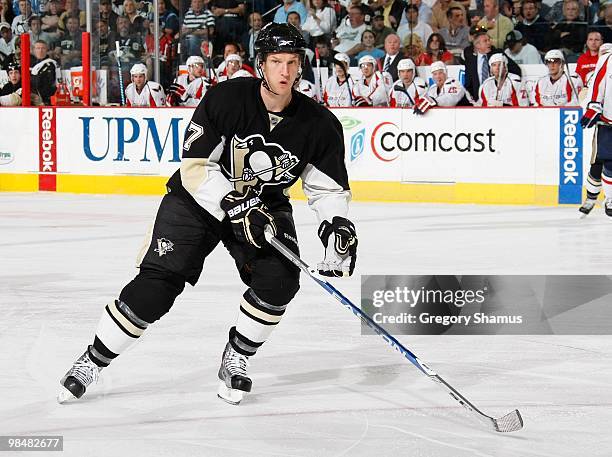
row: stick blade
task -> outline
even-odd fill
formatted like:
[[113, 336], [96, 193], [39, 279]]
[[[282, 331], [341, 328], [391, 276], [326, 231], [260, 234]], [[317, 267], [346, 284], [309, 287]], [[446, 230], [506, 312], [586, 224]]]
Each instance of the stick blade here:
[[497, 432], [501, 432], [504, 433], [517, 431], [523, 428], [524, 423], [521, 414], [517, 409], [497, 419], [493, 419], [493, 423]]

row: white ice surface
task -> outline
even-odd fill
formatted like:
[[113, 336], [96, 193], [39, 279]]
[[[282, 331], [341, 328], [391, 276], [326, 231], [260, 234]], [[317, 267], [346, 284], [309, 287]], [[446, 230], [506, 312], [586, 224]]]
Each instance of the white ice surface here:
[[[237, 408], [216, 399], [218, 363], [243, 290], [230, 258], [221, 246], [207, 261], [199, 285], [188, 287], [168, 314], [102, 373], [101, 381], [78, 403], [60, 406], [54, 400], [61, 376], [91, 341], [101, 310], [135, 274], [134, 259], [160, 198], [84, 196], [61, 194], [0, 194], [0, 435], [64, 435], [64, 453], [41, 452], [33, 455], [96, 456], [301, 456], [479, 456], [612, 456], [612, 336], [486, 336], [398, 337], [404, 343], [486, 413], [498, 416], [519, 407], [527, 424], [522, 432], [506, 435], [486, 431], [438, 387], [375, 336], [361, 336], [358, 320], [307, 278], [278, 328], [250, 364], [254, 392]], [[577, 208], [449, 205], [352, 204], [351, 215], [358, 228], [360, 239], [357, 276], [334, 283], [358, 304], [361, 274], [612, 274], [611, 223], [599, 208], [585, 220], [579, 220]], [[315, 264], [322, 254], [314, 216], [305, 204], [297, 202], [294, 210], [304, 259]]]

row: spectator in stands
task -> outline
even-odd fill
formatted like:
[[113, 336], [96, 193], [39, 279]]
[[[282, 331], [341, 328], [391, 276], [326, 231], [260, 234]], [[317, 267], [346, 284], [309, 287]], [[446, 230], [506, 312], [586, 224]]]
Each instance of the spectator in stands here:
[[398, 28], [401, 22], [402, 18], [404, 14], [405, 5], [404, 1], [400, 0], [380, 0], [378, 8], [378, 14], [382, 15], [383, 19], [383, 25], [394, 30]]
[[348, 21], [343, 20], [341, 24], [336, 30], [336, 38], [339, 42], [334, 45], [334, 50], [337, 52], [343, 52], [351, 57], [357, 54], [361, 39], [362, 33], [366, 30], [367, 26], [365, 23], [365, 15], [361, 6], [351, 6], [348, 11]]
[[8, 23], [10, 27], [15, 16], [12, 7], [9, 0], [0, 0], [0, 23]]
[[[419, 12], [418, 17], [418, 21], [429, 25], [432, 21], [432, 10], [430, 4], [430, 0], [424, 2], [421, 0], [406, 0], [406, 4], [411, 4], [417, 7]], [[408, 21], [406, 15], [404, 14], [401, 19], [399, 26], [405, 25]]]
[[31, 16], [29, 21], [29, 25], [30, 31], [28, 32], [30, 36], [31, 49], [33, 50], [35, 41], [41, 40], [47, 43], [51, 48], [54, 44], [54, 37], [50, 34], [41, 30], [42, 23], [40, 16]]
[[94, 50], [97, 44], [97, 53], [100, 57], [100, 64], [102, 67], [106, 67], [110, 65], [110, 58], [109, 53], [115, 50], [116, 35], [111, 31], [109, 25], [104, 19], [100, 19], [97, 23], [97, 37], [93, 40]]
[[584, 22], [579, 22], [579, 4], [577, 0], [565, 0], [563, 4], [563, 22], [551, 25], [551, 34], [554, 38], [555, 47], [559, 48], [566, 56], [567, 62], [572, 63], [576, 62], [579, 55], [583, 52], [587, 34], [587, 26]]
[[212, 13], [204, 8], [204, 4], [203, 0], [191, 0], [191, 7], [184, 16], [183, 25], [181, 32], [183, 41], [183, 47], [185, 55], [198, 55], [200, 51], [200, 46], [204, 40], [212, 41], [215, 31], [215, 19]]
[[156, 107], [165, 106], [166, 97], [163, 88], [158, 83], [151, 81], [147, 81], [147, 67], [141, 63], [137, 63], [130, 68], [131, 82], [125, 90], [126, 102], [127, 106], [142, 107]]
[[46, 32], [54, 35], [55, 42], [60, 39], [61, 33], [58, 28], [59, 21], [61, 12], [61, 8], [58, 0], [50, 0], [47, 4], [47, 11], [43, 12], [41, 16], [42, 25], [41, 29]]
[[485, 26], [488, 30], [488, 34], [491, 39], [493, 45], [497, 48], [502, 48], [507, 34], [514, 29], [514, 25], [510, 19], [500, 14], [499, 9], [498, 0], [484, 0], [484, 16], [478, 23], [478, 25]]
[[14, 34], [18, 36], [29, 31], [29, 25], [28, 21], [32, 14], [32, 10], [31, 5], [29, 0], [19, 0], [19, 6], [20, 14], [16, 16], [13, 20], [11, 28]]
[[586, 43], [587, 50], [577, 59], [576, 73], [580, 76], [582, 81], [586, 86], [588, 74], [595, 70], [599, 55], [599, 49], [603, 43], [602, 35], [598, 30], [593, 30], [588, 33]]
[[142, 62], [143, 55], [145, 51], [143, 40], [140, 34], [130, 32], [130, 20], [125, 16], [119, 16], [117, 19], [117, 38], [122, 55], [120, 57], [122, 64], [131, 65]]
[[302, 29], [301, 25], [301, 21], [300, 17], [298, 13], [294, 11], [287, 13], [287, 23], [294, 26], [302, 35], [308, 46], [310, 46], [310, 36], [308, 32]]
[[273, 22], [278, 23], [286, 23], [288, 14], [293, 11], [297, 12], [300, 16], [301, 22], [302, 24], [306, 21], [308, 14], [305, 6], [298, 0], [283, 0], [283, 6], [277, 9], [274, 17]]
[[81, 65], [81, 51], [82, 47], [81, 38], [81, 30], [79, 26], [79, 16], [71, 16], [66, 19], [66, 31], [60, 40], [59, 44], [55, 49], [54, 59], [60, 61], [62, 68], [68, 68]]
[[[564, 21], [565, 13], [565, 6], [566, 0], [558, 0], [553, 4], [549, 10], [543, 14], [544, 18], [550, 23], [558, 23]], [[586, 0], [581, 0], [578, 4], [577, 21], [583, 22], [587, 20], [587, 15], [591, 15], [588, 6], [590, 5], [590, 1]]]
[[[433, 30], [437, 32], [445, 28], [449, 29], [449, 21], [450, 17], [448, 13], [451, 7], [459, 8], [462, 13], [463, 22], [465, 21], [465, 12], [463, 6], [459, 3], [455, 1], [451, 0], [437, 0], [432, 9], [432, 19], [431, 26]], [[465, 25], [464, 23], [461, 24]]]
[[399, 26], [397, 30], [397, 34], [404, 45], [406, 45], [406, 41], [405, 38], [410, 34], [417, 34], [423, 42], [426, 42], [433, 31], [427, 23], [419, 21], [419, 8], [414, 4], [408, 4], [405, 9], [405, 15], [407, 19], [407, 23]]
[[15, 51], [15, 43], [17, 37], [12, 34], [12, 30], [10, 24], [3, 22], [0, 25], [0, 65], [4, 66], [9, 63], [9, 56], [13, 55]]
[[362, 56], [368, 55], [372, 56], [377, 60], [385, 56], [385, 52], [382, 50], [375, 47], [376, 36], [374, 32], [370, 30], [365, 30], [362, 35], [361, 50], [355, 58], [357, 62]]
[[545, 56], [545, 63], [548, 69], [548, 75], [541, 77], [533, 87], [531, 95], [531, 103], [535, 106], [579, 106], [578, 95], [583, 86], [579, 75], [567, 75], [564, 68], [565, 62], [563, 53], [559, 50], [554, 49], [547, 52]]
[[309, 33], [311, 37], [316, 37], [324, 35], [331, 38], [331, 34], [335, 31], [337, 23], [336, 14], [335, 10], [328, 5], [327, 0], [311, 0], [311, 6], [308, 10], [308, 16], [302, 28]]
[[69, 17], [75, 17], [79, 18], [79, 27], [84, 30], [86, 27], [86, 12], [79, 9], [78, 0], [65, 0], [65, 10], [60, 16], [58, 23], [58, 29], [64, 34], [67, 30], [66, 22]]
[[314, 41], [315, 47], [319, 52], [319, 65], [323, 68], [333, 69], [335, 56], [333, 54], [331, 50], [331, 45], [324, 34], [323, 36], [316, 37]]
[[409, 34], [405, 39], [405, 44], [403, 54], [404, 57], [409, 58], [414, 61], [416, 61], [420, 55], [424, 52], [425, 48], [422, 40], [419, 35], [415, 34]]
[[461, 56], [462, 52], [469, 44], [469, 28], [465, 24], [465, 14], [463, 8], [459, 6], [451, 6], [446, 12], [448, 20], [448, 27], [442, 28], [439, 32], [445, 41], [448, 50], [456, 57]]
[[12, 61], [7, 65], [8, 81], [0, 89], [0, 106], [17, 106], [21, 105], [21, 70], [18, 61]]
[[604, 43], [612, 43], [612, 1], [608, 1], [605, 5], [603, 11], [603, 16], [594, 24], [594, 28], [601, 33]]
[[[489, 65], [488, 61], [490, 56], [501, 51], [493, 47], [486, 26], [478, 26], [473, 29], [474, 32], [473, 52], [468, 52], [467, 48], [464, 56], [465, 60], [465, 70], [466, 78], [465, 87], [474, 100], [478, 99], [478, 94], [481, 83], [490, 76]], [[508, 58], [508, 68], [509, 72], [521, 76], [521, 71], [517, 64]]]
[[160, 31], [165, 34], [172, 38], [178, 33], [180, 26], [180, 22], [178, 16], [174, 12], [167, 8], [165, 2], [161, 0], [158, 3], [158, 12], [160, 24]]
[[254, 44], [263, 26], [263, 20], [261, 14], [258, 12], [254, 12], [249, 15], [249, 30], [243, 34], [242, 40], [242, 44], [247, 54], [249, 62], [253, 63], [255, 56]]
[[549, 32], [549, 25], [544, 18], [541, 17], [539, 13], [539, 9], [535, 0], [523, 0], [522, 7], [522, 12], [523, 20], [517, 24], [515, 28], [522, 34], [527, 43], [529, 43], [536, 47], [540, 52], [544, 52], [548, 47], [548, 41], [547, 36]]
[[398, 73], [397, 66], [400, 60], [404, 57], [401, 48], [401, 44], [399, 36], [393, 32], [385, 38], [384, 47], [385, 55], [379, 60], [379, 64], [383, 71], [389, 73], [395, 82], [398, 78]]
[[452, 64], [454, 60], [454, 56], [447, 50], [443, 37], [438, 33], [433, 32], [427, 41], [425, 51], [417, 59], [415, 63], [418, 66], [430, 66], [433, 62], [442, 61], [447, 64]]
[[506, 57], [508, 57], [518, 64], [542, 64], [541, 55], [533, 45], [526, 43], [520, 31], [514, 30], [507, 35], [504, 45]]
[[[100, 19], [105, 21], [113, 32], [116, 32], [116, 24], [118, 15], [112, 9], [110, 0], [100, 0], [99, 15]], [[161, 5], [165, 5], [164, 1], [160, 0], [159, 3]]]
[[209, 6], [215, 18], [215, 31], [218, 43], [224, 43], [227, 41], [239, 41], [246, 29], [244, 20], [246, 11], [245, 0], [211, 0]]
[[380, 12], [375, 13], [372, 20], [371, 27], [372, 31], [376, 33], [376, 39], [375, 46], [382, 49], [384, 47], [384, 43], [388, 35], [395, 33], [393, 29], [389, 27], [385, 26], [384, 17]]
[[144, 35], [147, 31], [144, 23], [145, 19], [139, 12], [136, 4], [135, 0], [124, 0], [123, 5], [123, 15], [129, 19], [130, 23], [130, 33]]
[[[433, 106], [452, 107], [459, 105], [469, 105], [466, 100], [466, 91], [459, 81], [448, 77], [448, 73], [446, 65], [443, 62], [439, 61], [433, 63], [430, 67], [431, 75], [434, 82], [428, 89], [426, 93], [426, 97], [433, 102]], [[423, 112], [415, 111], [418, 114], [423, 114]]]

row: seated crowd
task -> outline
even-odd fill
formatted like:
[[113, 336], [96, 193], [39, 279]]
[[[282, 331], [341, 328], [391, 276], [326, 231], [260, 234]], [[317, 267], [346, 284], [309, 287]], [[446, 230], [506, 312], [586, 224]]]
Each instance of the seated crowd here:
[[[578, 104], [578, 95], [595, 66], [601, 45], [612, 42], [612, 0], [300, 0], [212, 0], [158, 0], [160, 38], [158, 45], [160, 71], [159, 84], [152, 82], [155, 50], [153, 2], [129, 0], [99, 0], [91, 40], [94, 67], [107, 70], [107, 101], [135, 106], [196, 105], [209, 87], [231, 77], [255, 77], [254, 42], [266, 22], [290, 22], [301, 32], [309, 46], [304, 74], [299, 90], [330, 106], [413, 106], [426, 99], [425, 105], [530, 106]], [[20, 35], [30, 34], [31, 67], [39, 102], [48, 103], [52, 90], [43, 86], [62, 70], [81, 65], [81, 34], [87, 23], [82, 0], [0, 0], [0, 69], [6, 70], [10, 80], [0, 90], [1, 95], [20, 84], [12, 75], [20, 62]], [[530, 87], [525, 87], [519, 64], [544, 64], [549, 74]], [[450, 76], [447, 66], [455, 64], [465, 65], [465, 79], [463, 83]], [[429, 67], [431, 79], [427, 81], [417, 76], [417, 67]], [[322, 68], [331, 74], [324, 85], [319, 81]], [[577, 63], [576, 75], [570, 75], [568, 63]], [[351, 76], [350, 67], [357, 66], [360, 74]]]

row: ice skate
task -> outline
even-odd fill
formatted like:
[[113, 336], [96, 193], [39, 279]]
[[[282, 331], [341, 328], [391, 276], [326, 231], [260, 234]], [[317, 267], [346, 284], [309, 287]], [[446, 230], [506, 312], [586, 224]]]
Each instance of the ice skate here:
[[605, 212], [607, 216], [612, 217], [612, 198], [606, 198], [605, 202], [604, 203]]
[[218, 393], [218, 397], [231, 404], [238, 405], [244, 397], [251, 389], [252, 383], [251, 379], [247, 376], [248, 357], [235, 351], [228, 341], [223, 353], [221, 365], [218, 374], [220, 381]]
[[595, 199], [591, 199], [587, 198], [579, 209], [580, 212], [583, 213], [581, 217], [583, 218], [585, 217], [591, 212], [595, 205], [596, 201]]
[[57, 400], [60, 404], [71, 400], [75, 400], [81, 398], [85, 392], [87, 387], [98, 380], [99, 374], [102, 368], [94, 363], [89, 356], [89, 350], [86, 350], [85, 353], [76, 360], [71, 368], [60, 381], [61, 389], [57, 396]]

